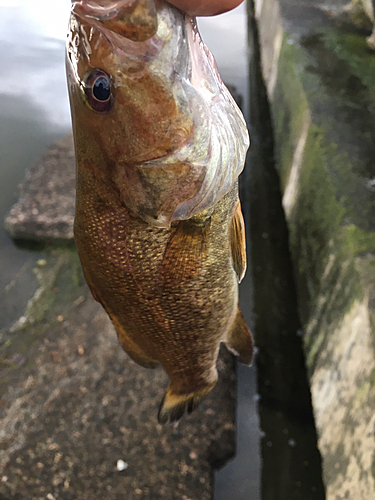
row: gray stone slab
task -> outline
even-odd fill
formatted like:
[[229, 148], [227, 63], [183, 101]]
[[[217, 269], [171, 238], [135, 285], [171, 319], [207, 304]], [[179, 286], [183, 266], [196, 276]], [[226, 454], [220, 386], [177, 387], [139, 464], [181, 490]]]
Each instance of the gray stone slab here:
[[19, 187], [20, 193], [19, 199], [5, 218], [5, 227], [12, 238], [16, 240], [25, 240], [41, 242], [55, 242], [63, 240], [73, 240], [73, 229], [75, 198], [75, 160], [72, 134], [71, 133], [59, 141], [53, 143], [46, 152], [28, 171], [24, 181]]

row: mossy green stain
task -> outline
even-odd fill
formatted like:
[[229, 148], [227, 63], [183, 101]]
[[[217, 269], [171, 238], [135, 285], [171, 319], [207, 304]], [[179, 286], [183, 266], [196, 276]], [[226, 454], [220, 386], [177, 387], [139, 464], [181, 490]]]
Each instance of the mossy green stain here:
[[[48, 252], [47, 263], [44, 267], [35, 267], [34, 271], [38, 281], [38, 286], [23, 315], [24, 321], [15, 326], [9, 331], [2, 331], [3, 343], [0, 347], [0, 364], [3, 364], [2, 370], [4, 374], [3, 381], [8, 380], [12, 373], [25, 369], [28, 365], [28, 361], [20, 367], [12, 362], [14, 354], [20, 354], [27, 359], [29, 351], [39, 339], [43, 338], [60, 326], [56, 320], [58, 315], [66, 316], [67, 312], [74, 306], [74, 302], [80, 297], [87, 297], [87, 285], [84, 283], [77, 253], [74, 249], [60, 248]], [[57, 306], [57, 295], [59, 305]], [[0, 391], [2, 384], [0, 381]], [[19, 280], [23, 279], [20, 275]]]
[[[345, 240], [350, 252], [353, 256], [369, 252], [375, 252], [375, 232], [364, 231], [356, 226], [351, 224], [343, 228], [344, 232], [344, 236]], [[370, 265], [375, 266], [375, 258], [370, 263]]]
[[361, 34], [349, 32], [345, 32], [336, 30], [328, 30], [324, 32], [324, 38], [327, 48], [335, 52], [337, 56], [348, 64], [353, 74], [359, 78], [368, 89], [372, 96], [372, 111], [375, 112], [375, 81], [374, 77], [375, 71], [375, 60], [374, 53], [369, 51], [367, 46], [365, 37]]
[[369, 378], [369, 382], [371, 389], [375, 387], [375, 368], [373, 368], [370, 374]]
[[[312, 123], [309, 128], [299, 175], [297, 198], [289, 218], [290, 240], [295, 269], [301, 314], [304, 325], [315, 323], [306, 339], [308, 366], [312, 369], [319, 353], [323, 350], [332, 326], [337, 325], [356, 299], [364, 296], [353, 258], [358, 252], [372, 248], [373, 243], [372, 234], [359, 228], [347, 230], [354, 225], [347, 222], [355, 218], [356, 207], [352, 206], [362, 182], [353, 171], [353, 161], [348, 153], [335, 143], [329, 141], [327, 129]], [[308, 105], [312, 97], [319, 99], [318, 80], [314, 75], [307, 75], [303, 70], [309, 60], [299, 46], [288, 43], [285, 36], [280, 56], [277, 82], [273, 99], [273, 114], [276, 144], [276, 154], [282, 187], [284, 191], [289, 178], [294, 155], [304, 121], [309, 116]], [[327, 123], [328, 128], [335, 123]], [[306, 79], [311, 80], [306, 86]]]
[[345, 476], [350, 462], [350, 460], [346, 455], [345, 451], [345, 447], [343, 443], [339, 443], [334, 451], [328, 455], [328, 453], [325, 457], [325, 468], [324, 466], [325, 480], [326, 484], [330, 484], [334, 482], [338, 474]]
[[278, 73], [277, 82], [273, 99], [273, 111], [275, 142], [275, 152], [278, 166], [282, 192], [284, 191], [288, 181], [289, 177], [295, 149], [299, 139], [308, 107], [308, 103], [303, 91], [302, 83], [296, 74], [296, 65], [300, 64], [298, 51], [295, 46], [289, 43], [286, 36], [284, 35], [278, 66]]

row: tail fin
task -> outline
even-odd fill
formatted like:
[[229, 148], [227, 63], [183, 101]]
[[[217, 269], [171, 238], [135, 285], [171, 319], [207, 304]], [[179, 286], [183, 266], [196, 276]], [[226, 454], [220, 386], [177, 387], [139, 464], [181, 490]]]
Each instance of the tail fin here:
[[226, 339], [224, 341], [228, 349], [239, 358], [239, 360], [242, 364], [251, 365], [253, 358], [253, 338], [251, 332], [246, 323], [239, 308], [238, 309], [237, 313]]
[[190, 413], [197, 408], [206, 395], [212, 390], [216, 383], [216, 379], [213, 383], [197, 391], [185, 394], [174, 394], [170, 384], [169, 386], [159, 408], [158, 417], [158, 421], [160, 424], [164, 424], [168, 422], [177, 422], [182, 417], [185, 412]]

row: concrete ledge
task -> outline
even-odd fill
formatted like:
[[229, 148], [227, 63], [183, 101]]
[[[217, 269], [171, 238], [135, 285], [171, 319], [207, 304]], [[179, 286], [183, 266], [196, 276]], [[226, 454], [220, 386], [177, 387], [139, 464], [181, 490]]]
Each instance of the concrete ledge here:
[[[10, 210], [5, 219], [5, 227], [11, 238], [17, 241], [22, 241], [58, 244], [64, 242], [73, 242], [74, 238], [73, 231], [76, 189], [75, 182], [75, 158], [73, 136], [71, 132], [65, 137], [51, 144], [43, 156], [27, 171], [25, 179], [19, 187], [19, 199]], [[228, 88], [239, 107], [242, 108], [242, 97], [233, 85], [227, 84]]]
[[373, 500], [375, 487], [374, 425], [375, 421], [375, 334], [375, 191], [374, 186], [375, 124], [375, 58], [367, 49], [365, 35], [353, 28], [345, 31], [337, 14], [345, 2], [276, 0], [265, 2], [255, 0], [261, 40], [263, 74], [267, 85], [273, 120], [277, 161], [290, 236], [290, 242], [298, 291], [300, 313], [304, 327], [305, 352], [310, 373], [312, 395], [328, 499], [358, 498]]
[[5, 227], [12, 238], [16, 240], [24, 240], [40, 242], [58, 242], [64, 240], [73, 241], [73, 230], [75, 195], [75, 160], [72, 134], [70, 133], [64, 138], [52, 144], [38, 162], [30, 168], [23, 183], [19, 186], [20, 194], [19, 201], [12, 207], [5, 220]]

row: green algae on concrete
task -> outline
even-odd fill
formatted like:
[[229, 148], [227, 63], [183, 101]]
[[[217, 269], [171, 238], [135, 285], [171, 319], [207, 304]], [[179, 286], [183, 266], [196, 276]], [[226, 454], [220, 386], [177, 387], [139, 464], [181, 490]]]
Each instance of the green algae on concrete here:
[[370, 4], [371, 0], [351, 0], [351, 3], [346, 6], [346, 10], [349, 15], [351, 20], [355, 26], [361, 29], [366, 29], [371, 30], [372, 26], [371, 17], [372, 12], [372, 8]]
[[[36, 261], [33, 271], [37, 279], [37, 286], [32, 296], [29, 300], [23, 313], [11, 327], [0, 332], [0, 365], [3, 365], [2, 376], [0, 383], [0, 393], [13, 374], [17, 377], [18, 370], [30, 361], [30, 354], [38, 342], [42, 341], [49, 331], [63, 318], [60, 304], [64, 296], [65, 304], [73, 304], [77, 298], [77, 286], [74, 281], [77, 271], [81, 273], [78, 256], [73, 249], [59, 249], [45, 250], [40, 259]], [[16, 279], [14, 286], [19, 287], [27, 275], [20, 272]], [[61, 286], [61, 275], [68, 276], [66, 282]]]
[[284, 192], [289, 179], [294, 154], [306, 116], [308, 108], [308, 103], [300, 79], [296, 77], [294, 65], [298, 64], [298, 51], [284, 33], [281, 51], [278, 63], [278, 76], [272, 101], [277, 104], [277, 108], [272, 106], [274, 124], [275, 146], [275, 150], [282, 191]]
[[[310, 374], [312, 397], [319, 437], [319, 446], [323, 459], [327, 499], [357, 498], [373, 500], [375, 486], [373, 471], [374, 458], [375, 392], [373, 381], [375, 365], [375, 138], [375, 57], [368, 51], [363, 34], [337, 30], [334, 18], [324, 18], [318, 8], [307, 21], [303, 19], [303, 6], [299, 6], [300, 12], [295, 16], [295, 4], [287, 0], [275, 1], [274, 11], [281, 5], [284, 32], [278, 55], [276, 84], [268, 86], [274, 127], [276, 159], [280, 175], [284, 206], [288, 223], [290, 244], [298, 292], [299, 305], [304, 331], [306, 358]], [[280, 36], [275, 29], [273, 46], [270, 33], [262, 41], [262, 50], [273, 51]], [[266, 33], [267, 18], [260, 12], [258, 16]], [[326, 3], [318, 1], [313, 5], [327, 7]], [[267, 55], [262, 62], [276, 59]], [[270, 73], [266, 66], [264, 74]]]
[[[308, 59], [295, 44], [289, 43], [286, 35], [280, 53], [278, 77], [273, 98], [273, 113], [277, 160], [284, 195], [291, 178], [295, 152], [306, 120], [308, 128], [299, 165], [294, 166], [298, 171], [294, 196], [288, 211], [291, 250], [293, 255], [302, 320], [306, 328], [305, 340], [306, 344], [308, 366], [312, 371], [317, 355], [324, 349], [325, 339], [329, 332], [328, 325], [340, 320], [355, 299], [361, 294], [358, 284], [358, 275], [352, 260], [353, 250], [349, 233], [345, 231], [344, 222], [350, 214], [350, 207], [346, 207], [345, 182], [352, 188], [354, 179], [348, 155], [335, 144], [328, 142], [324, 128], [311, 123], [310, 113], [307, 111], [309, 94], [305, 91], [303, 81], [299, 74]], [[337, 283], [341, 283], [340, 290], [336, 290]]]
[[375, 87], [374, 83], [375, 65], [375, 58], [373, 53], [367, 50], [366, 44], [365, 40], [361, 34], [353, 32], [344, 32], [336, 30], [327, 30], [325, 33], [325, 42], [328, 48], [333, 51], [342, 60], [348, 63], [351, 69], [353, 75], [357, 76], [369, 90], [373, 99], [370, 100], [371, 111], [375, 112]]
[[364, 254], [368, 252], [375, 252], [375, 232], [364, 231], [357, 227], [353, 223], [344, 228], [344, 234], [346, 242], [350, 249], [351, 254], [354, 256], [358, 254]]

